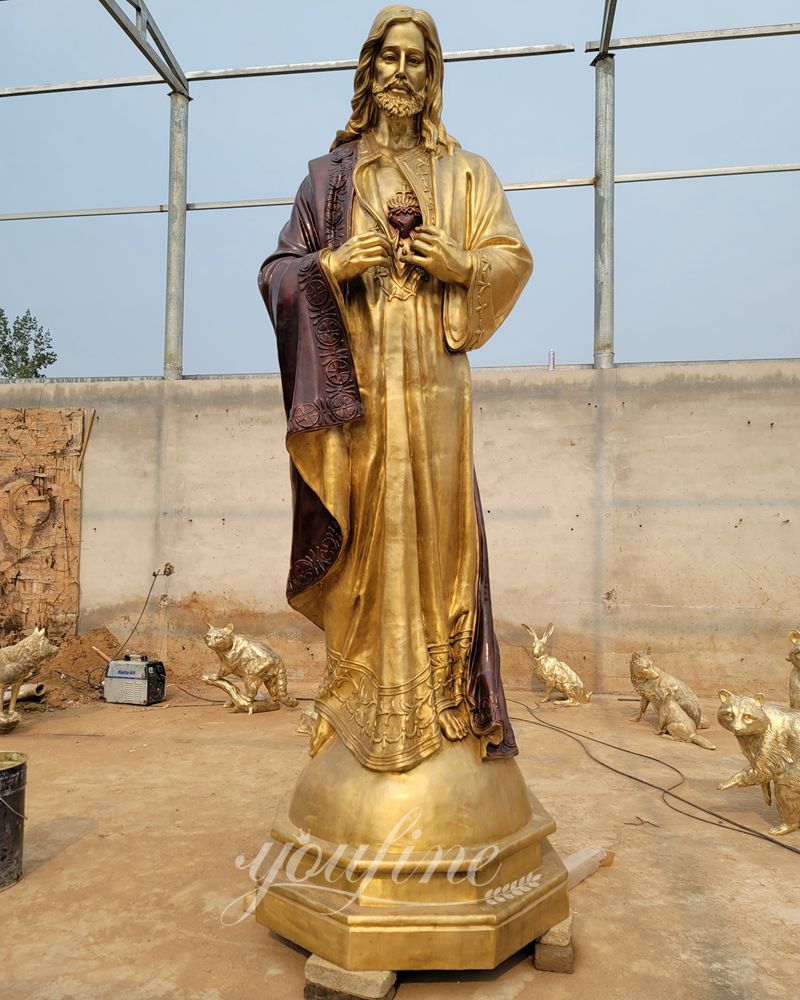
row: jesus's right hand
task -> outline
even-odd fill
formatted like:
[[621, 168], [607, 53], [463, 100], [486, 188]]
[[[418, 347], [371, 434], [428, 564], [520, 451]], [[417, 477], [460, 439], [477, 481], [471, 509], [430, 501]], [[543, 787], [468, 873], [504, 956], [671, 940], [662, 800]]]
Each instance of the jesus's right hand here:
[[331, 251], [327, 257], [328, 270], [338, 283], [342, 284], [360, 275], [370, 268], [376, 266], [389, 266], [393, 255], [393, 251], [389, 239], [377, 231], [354, 235], [339, 247]]

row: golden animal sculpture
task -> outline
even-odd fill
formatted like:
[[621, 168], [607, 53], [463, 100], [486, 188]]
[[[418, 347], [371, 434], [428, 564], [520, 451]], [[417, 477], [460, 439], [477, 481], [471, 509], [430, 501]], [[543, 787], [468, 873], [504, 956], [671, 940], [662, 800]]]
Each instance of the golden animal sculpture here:
[[721, 791], [729, 788], [760, 785], [765, 802], [771, 805], [773, 788], [776, 807], [781, 824], [768, 830], [774, 837], [800, 830], [800, 711], [766, 703], [763, 693], [754, 696], [736, 695], [723, 688], [718, 694], [722, 703], [718, 711], [718, 720], [723, 727], [734, 734], [749, 765], [718, 786]]
[[793, 666], [789, 680], [789, 703], [791, 708], [800, 710], [800, 630], [793, 630], [789, 634], [789, 639], [793, 643], [793, 647], [787, 659]]
[[662, 678], [655, 682], [653, 703], [657, 713], [657, 726], [655, 731], [657, 735], [663, 735], [682, 742], [690, 742], [708, 750], [715, 750], [716, 746], [697, 732], [697, 724], [686, 712], [678, 702], [673, 691]]
[[[58, 651], [58, 647], [47, 639], [45, 628], [35, 628], [33, 633], [15, 644], [0, 649], [0, 734], [9, 732], [16, 727], [20, 720], [20, 715], [15, 711], [20, 686], [36, 673], [44, 662]], [[2, 712], [5, 690], [10, 687], [11, 695], [7, 712]]]
[[565, 663], [546, 653], [546, 644], [553, 631], [553, 623], [548, 624], [540, 639], [531, 627], [523, 623], [522, 627], [528, 631], [533, 640], [531, 652], [534, 660], [533, 671], [535, 676], [545, 687], [545, 701], [550, 701], [553, 691], [557, 691], [564, 695], [565, 700], [555, 703], [562, 705], [584, 704], [590, 701], [591, 692], [586, 692], [583, 682], [576, 672]]
[[656, 667], [651, 656], [651, 649], [648, 645], [646, 650], [633, 652], [630, 662], [631, 683], [641, 699], [639, 711], [632, 721], [637, 722], [642, 719], [649, 705], [653, 706], [658, 719], [656, 733], [670, 736], [679, 741], [690, 742], [710, 750], [717, 748], [698, 734], [696, 730], [709, 728], [709, 722], [702, 713], [698, 698], [687, 684]]
[[[288, 694], [286, 669], [280, 656], [264, 644], [246, 638], [234, 633], [233, 623], [221, 628], [217, 628], [209, 624], [205, 642], [219, 656], [220, 664], [216, 673], [202, 675], [204, 682], [219, 687], [227, 693], [237, 711], [246, 711], [251, 714], [258, 709], [266, 711], [277, 710], [282, 705], [295, 708], [299, 702]], [[267, 699], [257, 703], [256, 697], [263, 684]], [[231, 676], [239, 678], [243, 683], [243, 691], [227, 678]]]

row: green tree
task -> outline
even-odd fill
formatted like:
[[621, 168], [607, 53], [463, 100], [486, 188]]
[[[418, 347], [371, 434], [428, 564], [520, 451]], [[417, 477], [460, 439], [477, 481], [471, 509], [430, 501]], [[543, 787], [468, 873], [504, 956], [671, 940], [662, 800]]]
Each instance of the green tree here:
[[4, 310], [0, 307], [0, 376], [11, 378], [36, 378], [42, 375], [43, 369], [55, 363], [57, 355], [52, 346], [51, 335], [27, 309], [23, 316], [17, 316], [10, 327]]

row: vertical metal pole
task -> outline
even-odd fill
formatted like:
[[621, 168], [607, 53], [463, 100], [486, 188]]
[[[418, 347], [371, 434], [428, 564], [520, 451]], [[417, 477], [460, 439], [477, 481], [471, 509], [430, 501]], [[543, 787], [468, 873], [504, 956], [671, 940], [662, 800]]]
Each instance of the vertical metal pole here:
[[594, 63], [596, 74], [595, 149], [595, 302], [594, 367], [599, 368], [612, 368], [614, 363], [614, 178], [615, 174], [614, 151], [614, 56], [607, 54], [598, 57]]
[[181, 379], [183, 367], [183, 332], [187, 186], [188, 109], [190, 97], [177, 92], [171, 92], [170, 100], [169, 202], [168, 207], [167, 264], [165, 323], [164, 379]]

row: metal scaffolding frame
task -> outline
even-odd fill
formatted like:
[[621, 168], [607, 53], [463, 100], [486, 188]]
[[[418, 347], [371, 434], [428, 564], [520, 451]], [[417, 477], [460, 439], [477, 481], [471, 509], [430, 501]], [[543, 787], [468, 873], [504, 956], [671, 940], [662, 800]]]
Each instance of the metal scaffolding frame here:
[[[357, 60], [345, 60], [184, 72], [164, 38], [144, 0], [123, 0], [134, 13], [131, 19], [117, 0], [98, 1], [156, 70], [157, 75], [109, 78], [0, 89], [0, 98], [42, 94], [166, 84], [170, 89], [170, 123], [168, 204], [58, 210], [0, 214], [0, 222], [53, 218], [168, 213], [164, 353], [164, 379], [180, 379], [183, 374], [183, 328], [185, 285], [186, 212], [292, 205], [292, 197], [187, 203], [189, 82], [355, 70]], [[800, 171], [800, 163], [746, 165], [614, 175], [615, 83], [614, 52], [627, 49], [800, 34], [800, 23], [760, 26], [623, 38], [612, 38], [617, 0], [605, 0], [600, 40], [585, 43], [585, 53], [597, 53], [591, 64], [595, 70], [595, 170], [594, 177], [531, 181], [503, 185], [509, 192], [594, 186], [594, 367], [601, 369], [614, 367], [614, 196], [615, 184], [791, 171]], [[444, 53], [445, 62], [463, 62], [574, 53], [574, 45], [558, 44], [472, 50]]]

